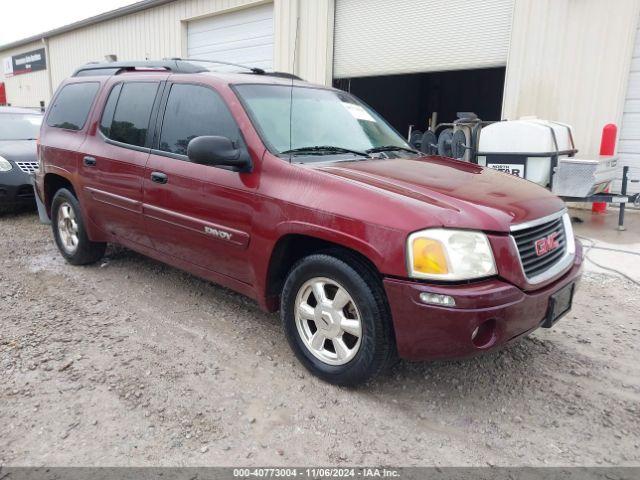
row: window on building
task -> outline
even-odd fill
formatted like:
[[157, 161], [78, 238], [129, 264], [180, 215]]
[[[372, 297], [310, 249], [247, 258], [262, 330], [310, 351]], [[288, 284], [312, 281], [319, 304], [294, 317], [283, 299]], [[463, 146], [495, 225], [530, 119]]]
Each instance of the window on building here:
[[[113, 89], [107, 102], [100, 128], [105, 135], [112, 140], [136, 146], [145, 146], [149, 128], [151, 112], [158, 88], [159, 83], [143, 82], [124, 83], [119, 89]], [[110, 112], [113, 108], [112, 119], [109, 123]]]
[[72, 130], [81, 130], [84, 126], [93, 102], [100, 85], [98, 82], [88, 82], [86, 83], [74, 83], [65, 85], [57, 96], [47, 116], [47, 125], [60, 128]]
[[195, 137], [209, 135], [227, 137], [234, 141], [240, 141], [239, 129], [225, 103], [221, 97], [211, 89], [203, 86], [184, 84], [174, 84], [171, 89], [165, 110], [159, 148], [164, 151], [186, 156], [188, 143]]

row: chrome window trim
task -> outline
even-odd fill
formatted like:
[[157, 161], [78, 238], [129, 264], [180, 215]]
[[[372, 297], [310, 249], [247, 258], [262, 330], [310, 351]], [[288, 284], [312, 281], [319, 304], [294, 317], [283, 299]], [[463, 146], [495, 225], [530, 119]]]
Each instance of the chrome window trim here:
[[566, 249], [564, 255], [552, 266], [547, 270], [533, 277], [528, 277], [525, 272], [517, 244], [513, 235], [510, 235], [511, 242], [517, 253], [517, 257], [523, 274], [529, 284], [536, 285], [547, 281], [566, 272], [570, 268], [574, 261], [575, 257], [575, 239], [570, 218], [566, 209], [554, 214], [530, 221], [515, 225], [510, 228], [511, 231], [517, 231], [547, 223], [561, 217], [563, 218], [563, 225], [565, 236]]

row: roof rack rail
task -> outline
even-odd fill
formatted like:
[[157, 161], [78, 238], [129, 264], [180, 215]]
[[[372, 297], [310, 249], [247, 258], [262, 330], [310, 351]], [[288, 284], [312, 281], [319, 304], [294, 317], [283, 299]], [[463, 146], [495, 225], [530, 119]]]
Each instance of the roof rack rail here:
[[125, 71], [132, 71], [138, 69], [160, 69], [176, 73], [196, 73], [209, 72], [210, 70], [191, 62], [209, 63], [236, 67], [245, 69], [255, 74], [299, 80], [302, 80], [299, 76], [285, 72], [268, 72], [261, 68], [243, 65], [230, 62], [213, 60], [189, 58], [185, 59], [181, 58], [166, 58], [162, 60], [144, 61], [90, 62], [77, 69], [72, 76], [76, 77], [80, 76], [111, 75], [116, 75]]
[[264, 69], [257, 67], [252, 67], [245, 65], [224, 61], [212, 60], [207, 59], [187, 58], [181, 58], [173, 57], [175, 58], [170, 58], [170, 60], [186, 62], [192, 62], [209, 63], [230, 66], [232, 66], [249, 70], [253, 73], [262, 75], [266, 73]]
[[274, 71], [272, 72], [266, 72], [266, 75], [270, 76], [283, 78], [297, 80], [303, 80], [302, 78], [297, 75], [290, 73], [286, 72]]
[[107, 75], [112, 75], [127, 71], [138, 69], [162, 69], [176, 73], [199, 73], [208, 71], [204, 68], [180, 59], [166, 59], [159, 61], [134, 61], [128, 62], [124, 61], [114, 62], [90, 62], [77, 69], [72, 76]]

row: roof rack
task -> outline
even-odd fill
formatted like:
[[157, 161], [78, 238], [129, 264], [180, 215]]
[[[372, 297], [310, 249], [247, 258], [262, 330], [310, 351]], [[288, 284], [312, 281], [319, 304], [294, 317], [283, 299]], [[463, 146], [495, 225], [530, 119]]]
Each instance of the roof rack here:
[[187, 58], [189, 59], [175, 58], [165, 58], [167, 59], [152, 61], [142, 61], [96, 62], [90, 62], [77, 69], [72, 76], [116, 75], [125, 71], [133, 71], [137, 69], [160, 70], [165, 70], [174, 73], [199, 73], [211, 71], [203, 67], [192, 62], [209, 63], [236, 67], [245, 69], [254, 74], [302, 80], [299, 76], [284, 72], [268, 72], [261, 68], [249, 66], [223, 61]]
[[142, 61], [120, 62], [90, 62], [79, 68], [74, 72], [73, 76], [104, 75], [112, 75], [120, 73], [123, 71], [129, 71], [139, 69], [162, 69], [176, 73], [198, 73], [208, 71], [204, 68], [178, 59], [167, 59], [159, 61]]
[[267, 72], [266, 75], [276, 77], [290, 79], [296, 80], [300, 80], [302, 81], [303, 79], [297, 75], [290, 73], [286, 72], [275, 71], [271, 72]]
[[187, 58], [186, 59], [174, 57], [169, 60], [185, 62], [190, 62], [209, 63], [236, 67], [249, 70], [253, 73], [258, 74], [264, 74], [266, 73], [264, 69], [257, 67], [252, 67], [240, 64], [225, 61], [211, 60], [207, 59]]
[[187, 62], [194, 62], [209, 63], [236, 67], [248, 70], [255, 74], [284, 78], [298, 80], [302, 80], [302, 78], [292, 73], [275, 71], [267, 71], [258, 67], [251, 67], [246, 65], [224, 61], [192, 58], [179, 58], [175, 57], [170, 59], [173, 60]]

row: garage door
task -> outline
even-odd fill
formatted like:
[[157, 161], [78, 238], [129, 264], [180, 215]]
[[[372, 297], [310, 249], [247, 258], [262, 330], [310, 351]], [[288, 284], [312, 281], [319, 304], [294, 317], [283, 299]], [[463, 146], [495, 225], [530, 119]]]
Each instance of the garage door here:
[[334, 48], [334, 78], [348, 78], [366, 76], [493, 67], [506, 65], [514, 0], [396, 0], [392, 2], [385, 0], [336, 0], [336, 9]]
[[273, 69], [274, 32], [273, 4], [257, 6], [188, 22], [188, 57], [193, 58], [198, 58], [231, 62], [267, 69]]
[[[640, 26], [636, 36], [636, 39], [629, 77], [619, 141], [618, 148], [618, 154], [622, 164], [630, 166], [630, 177], [634, 179], [640, 179]], [[640, 184], [629, 184], [629, 191], [635, 193], [640, 191]], [[618, 192], [620, 188], [620, 181], [615, 186]]]

